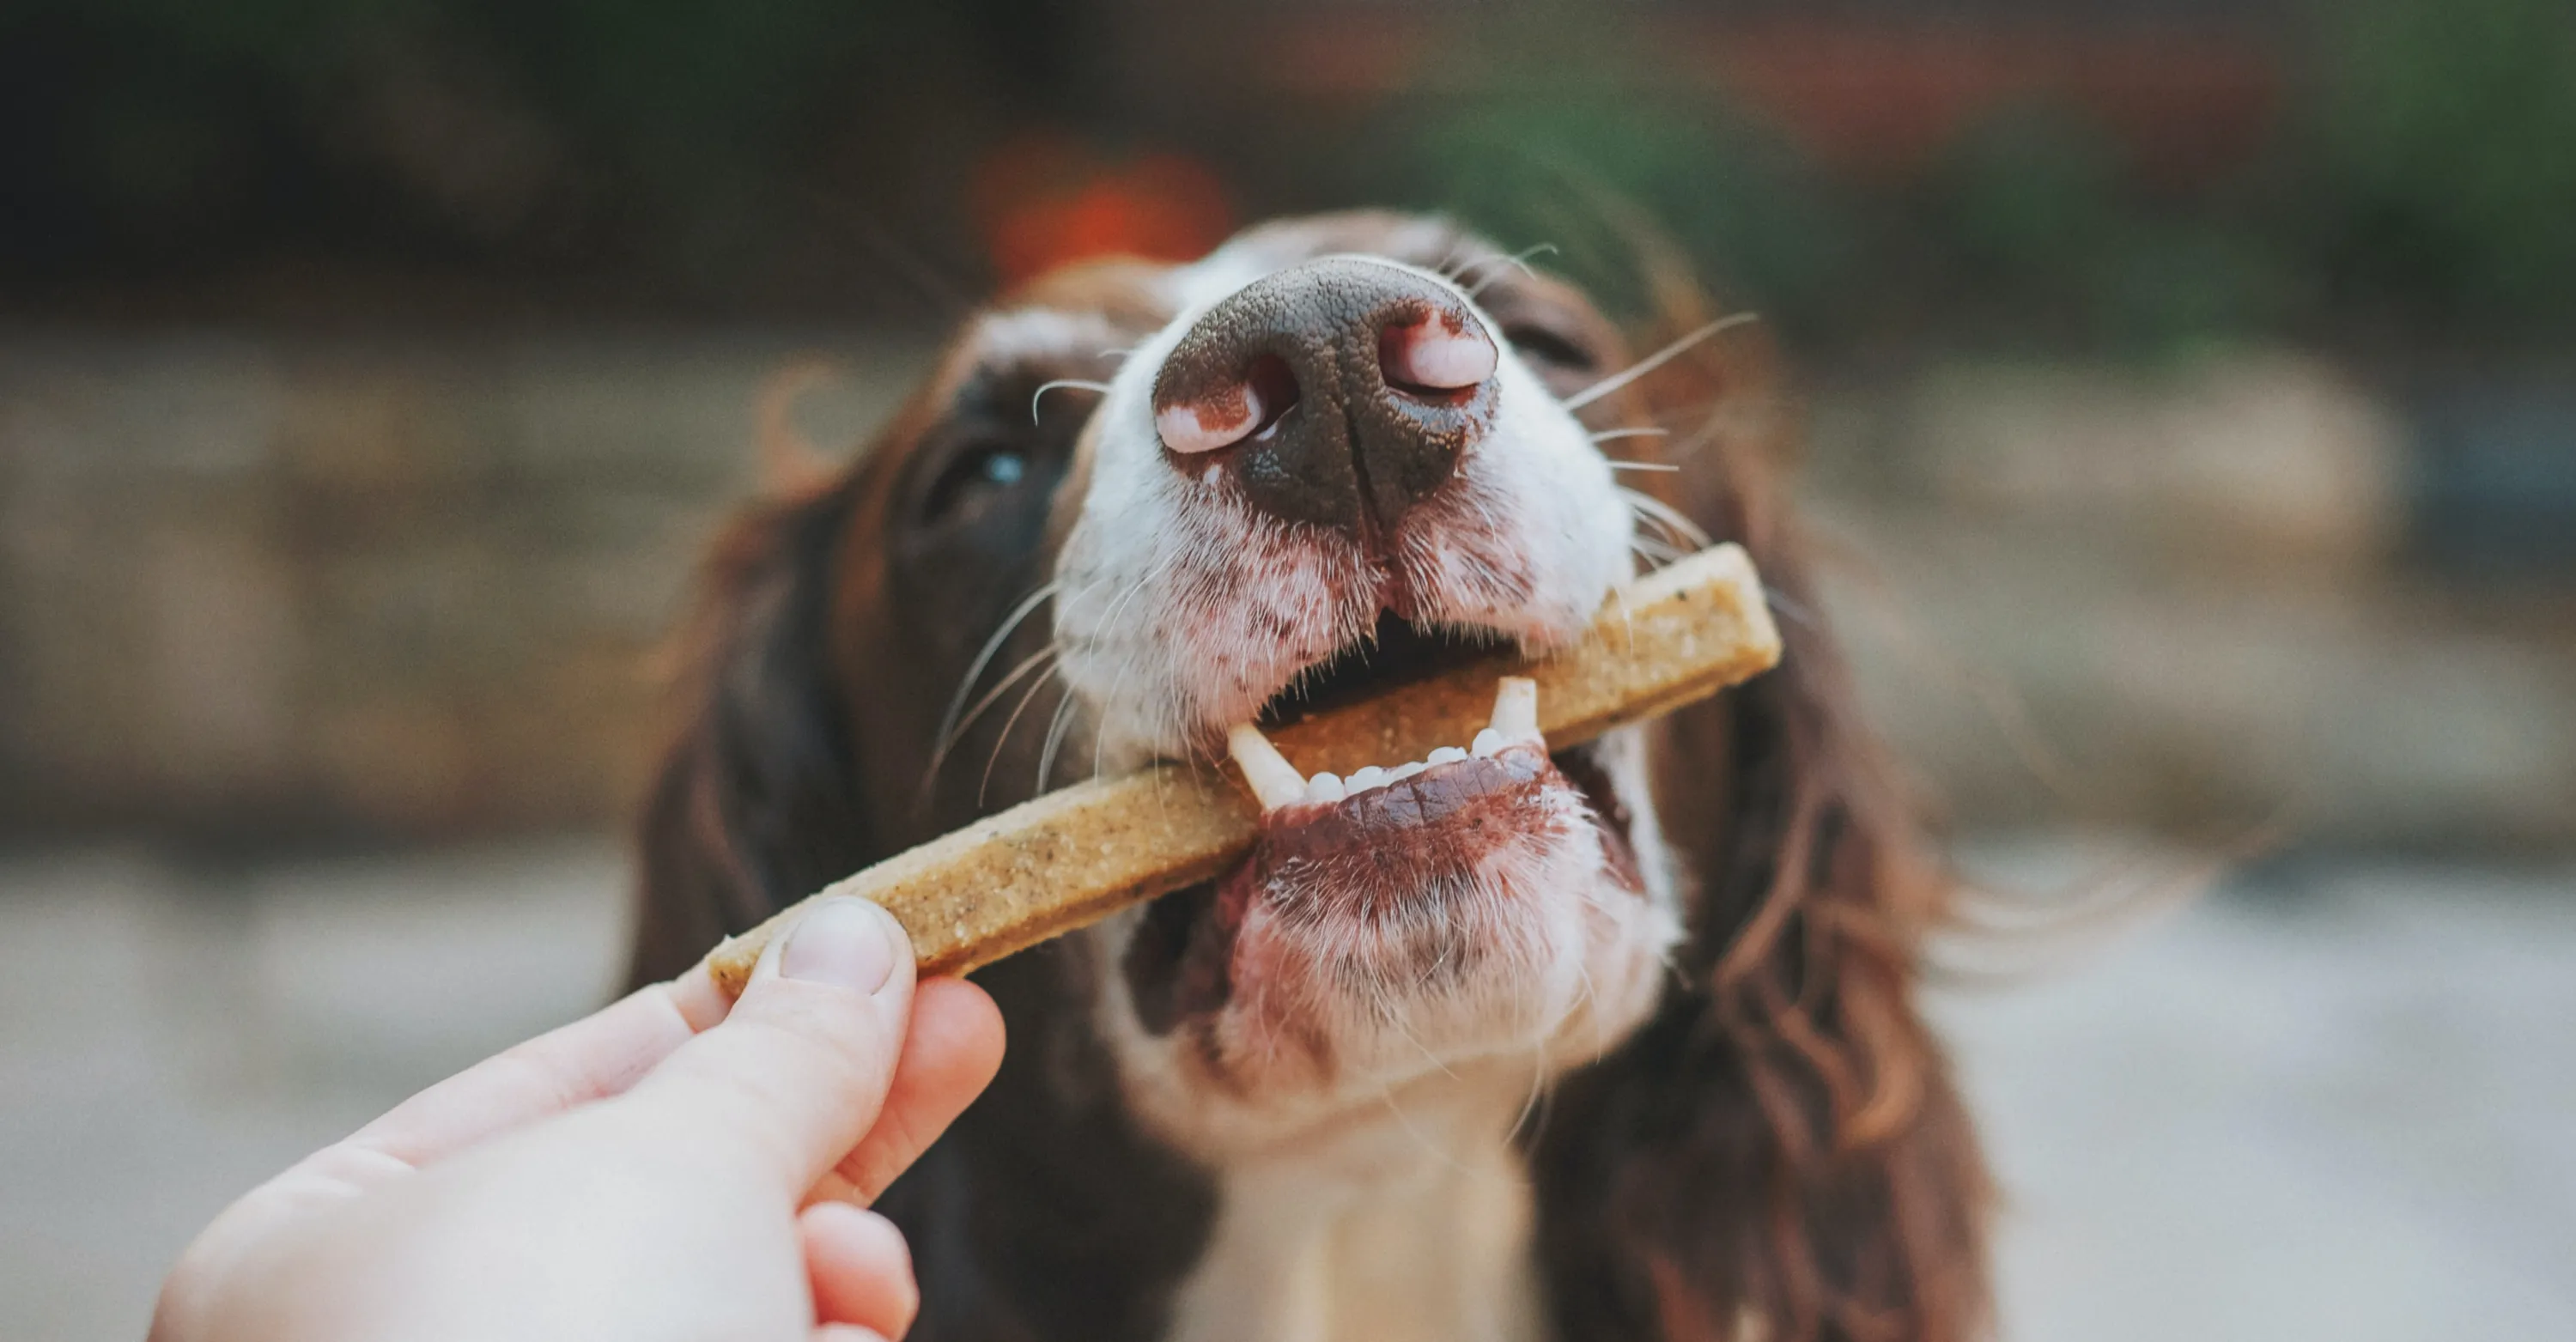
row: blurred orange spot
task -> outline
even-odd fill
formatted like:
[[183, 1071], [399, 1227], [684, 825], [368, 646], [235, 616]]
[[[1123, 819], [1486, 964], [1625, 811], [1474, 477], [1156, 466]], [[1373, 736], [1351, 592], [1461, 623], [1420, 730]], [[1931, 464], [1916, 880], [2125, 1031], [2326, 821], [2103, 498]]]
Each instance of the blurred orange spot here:
[[978, 165], [972, 202], [1001, 282], [1011, 286], [1068, 262], [1124, 254], [1156, 260], [1189, 260], [1204, 255], [1233, 231], [1232, 210], [1216, 174], [1188, 157], [1167, 153], [1112, 159], [1064, 135], [1034, 134], [1008, 141]]

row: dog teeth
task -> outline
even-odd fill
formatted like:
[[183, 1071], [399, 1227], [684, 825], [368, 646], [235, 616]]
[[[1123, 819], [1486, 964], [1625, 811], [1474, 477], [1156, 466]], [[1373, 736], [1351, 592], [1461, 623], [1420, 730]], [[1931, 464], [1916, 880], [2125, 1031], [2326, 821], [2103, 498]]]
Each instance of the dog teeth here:
[[[1504, 677], [1499, 680], [1488, 731], [1498, 736], [1497, 748], [1518, 743], [1545, 744], [1538, 726], [1536, 681], [1522, 677]], [[1478, 740], [1482, 742], [1484, 733], [1480, 733]]]
[[1228, 732], [1228, 752], [1265, 811], [1297, 803], [1333, 804], [1420, 774], [1431, 768], [1472, 758], [1489, 758], [1514, 744], [1545, 744], [1537, 726], [1536, 683], [1528, 678], [1500, 678], [1489, 726], [1478, 731], [1469, 747], [1443, 746], [1431, 750], [1424, 759], [1388, 767], [1365, 765], [1345, 777], [1321, 771], [1309, 779], [1298, 772], [1256, 726], [1246, 722]]
[[1278, 751], [1254, 725], [1246, 723], [1232, 728], [1227, 736], [1229, 753], [1265, 811], [1294, 803], [1304, 798], [1308, 782]]

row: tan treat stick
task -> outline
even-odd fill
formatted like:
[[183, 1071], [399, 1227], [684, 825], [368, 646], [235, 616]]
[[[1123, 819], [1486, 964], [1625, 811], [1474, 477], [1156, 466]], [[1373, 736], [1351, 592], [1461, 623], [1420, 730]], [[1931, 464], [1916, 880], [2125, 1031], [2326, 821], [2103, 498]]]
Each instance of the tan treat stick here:
[[[1137, 903], [1220, 874], [1246, 855], [1255, 839], [1260, 807], [1238, 782], [1207, 766], [1161, 764], [1133, 774], [1081, 783], [1054, 791], [875, 864], [826, 888], [820, 895], [858, 895], [886, 907], [911, 933], [921, 974], [963, 973]], [[1297, 770], [1345, 774], [1367, 764], [1420, 758], [1436, 746], [1465, 744], [1486, 724], [1500, 676], [1525, 676], [1536, 682], [1539, 726], [1552, 749], [1569, 746], [1711, 695], [1775, 665], [1781, 647], [1754, 569], [1741, 548], [1728, 543], [1692, 555], [1616, 590], [1582, 642], [1535, 660], [1500, 653], [1281, 728], [1268, 737]], [[795, 915], [794, 906], [710, 952], [709, 967], [727, 994], [739, 993], [771, 936]]]

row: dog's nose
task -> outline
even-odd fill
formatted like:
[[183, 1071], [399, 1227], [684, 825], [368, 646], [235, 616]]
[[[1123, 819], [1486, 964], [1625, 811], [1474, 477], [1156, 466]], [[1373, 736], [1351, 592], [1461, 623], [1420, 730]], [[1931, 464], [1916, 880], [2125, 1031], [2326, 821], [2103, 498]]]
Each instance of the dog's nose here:
[[1452, 290], [1404, 268], [1363, 258], [1337, 257], [1308, 262], [1257, 280], [1218, 303], [1188, 330], [1158, 372], [1153, 391], [1156, 426], [1170, 462], [1192, 477], [1223, 470], [1255, 506], [1281, 519], [1382, 535], [1395, 529], [1406, 511], [1449, 479], [1458, 459], [1492, 428], [1498, 349], [1480, 320]]

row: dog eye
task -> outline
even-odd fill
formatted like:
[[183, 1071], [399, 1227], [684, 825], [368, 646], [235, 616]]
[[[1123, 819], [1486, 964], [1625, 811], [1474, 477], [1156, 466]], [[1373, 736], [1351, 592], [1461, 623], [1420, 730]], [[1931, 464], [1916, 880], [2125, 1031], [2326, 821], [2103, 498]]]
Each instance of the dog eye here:
[[1524, 323], [1504, 325], [1503, 336], [1523, 359], [1555, 368], [1577, 372], [1590, 372], [1596, 368], [1597, 359], [1572, 338], [1546, 328]]
[[924, 505], [926, 520], [937, 521], [972, 507], [983, 500], [1019, 485], [1029, 474], [1029, 460], [1017, 447], [1002, 443], [971, 444], [955, 454], [931, 486]]

